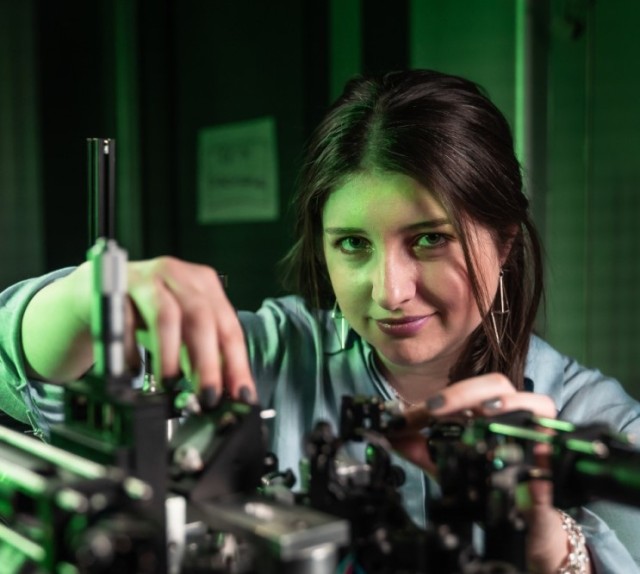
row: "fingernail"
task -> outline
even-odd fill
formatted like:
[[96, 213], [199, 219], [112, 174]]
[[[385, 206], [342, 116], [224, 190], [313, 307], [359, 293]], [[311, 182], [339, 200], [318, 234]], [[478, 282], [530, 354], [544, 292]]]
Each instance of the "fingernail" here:
[[426, 400], [426, 406], [429, 411], [434, 411], [439, 409], [444, 406], [445, 402], [444, 395], [438, 394]]
[[246, 386], [242, 386], [239, 390], [238, 395], [239, 400], [246, 403], [252, 403], [253, 401], [253, 394], [250, 389]]
[[496, 411], [501, 409], [503, 405], [503, 401], [497, 397], [495, 398], [489, 399], [481, 403], [483, 408], [488, 411]]
[[204, 409], [213, 409], [217, 405], [218, 399], [218, 394], [215, 388], [216, 387], [208, 386], [202, 389], [200, 393], [200, 403]]

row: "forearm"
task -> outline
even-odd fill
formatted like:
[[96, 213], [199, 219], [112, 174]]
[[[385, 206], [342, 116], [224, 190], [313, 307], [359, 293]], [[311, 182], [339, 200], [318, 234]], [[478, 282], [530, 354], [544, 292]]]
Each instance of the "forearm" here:
[[87, 279], [88, 267], [84, 264], [69, 275], [46, 286], [33, 297], [26, 309], [23, 317], [21, 334], [27, 372], [31, 377], [54, 382], [63, 382], [78, 379], [93, 365], [93, 355], [90, 328], [90, 283]]

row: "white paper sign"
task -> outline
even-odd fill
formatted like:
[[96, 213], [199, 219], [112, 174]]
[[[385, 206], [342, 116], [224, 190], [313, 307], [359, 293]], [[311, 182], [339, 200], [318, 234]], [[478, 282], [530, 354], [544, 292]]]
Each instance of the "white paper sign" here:
[[275, 119], [271, 116], [248, 121], [200, 129], [198, 138], [198, 223], [263, 221], [278, 219], [278, 163]]

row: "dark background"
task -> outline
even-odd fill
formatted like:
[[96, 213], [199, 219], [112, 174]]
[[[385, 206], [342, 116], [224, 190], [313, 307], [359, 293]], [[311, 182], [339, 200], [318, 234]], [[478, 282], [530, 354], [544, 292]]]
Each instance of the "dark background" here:
[[[275, 262], [284, 255], [290, 243], [290, 201], [305, 142], [329, 104], [329, 1], [303, 2], [292, 0], [280, 2], [140, 1], [132, 8], [117, 9], [112, 1], [36, 3], [37, 51], [40, 73], [40, 102], [43, 154], [45, 268], [54, 268], [77, 263], [84, 255], [87, 242], [87, 192], [85, 182], [85, 138], [91, 136], [116, 137], [120, 211], [125, 210], [118, 234], [135, 258], [169, 254], [212, 265], [229, 276], [229, 292], [237, 306], [254, 308], [267, 296], [281, 292]], [[274, 115], [277, 127], [281, 216], [279, 221], [206, 225], [196, 223], [197, 132], [203, 127], [257, 118]], [[407, 2], [394, 2], [392, 7], [374, 3], [362, 5], [362, 18], [368, 33], [363, 35], [362, 70], [409, 67]], [[135, 156], [134, 179], [137, 189], [131, 191], [131, 180], [123, 190], [121, 160], [131, 164]], [[133, 25], [129, 38], [136, 43], [128, 50], [118, 50], [118, 42], [126, 43], [122, 29]], [[117, 114], [130, 114], [136, 128], [122, 127]], [[136, 99], [118, 100], [117, 83], [121, 89]], [[136, 74], [126, 75], [121, 68], [134, 68]], [[394, 39], [383, 50], [385, 35]]]
[[[637, 227], [640, 214], [640, 4], [623, 0], [402, 0], [284, 0], [272, 3], [261, 0], [98, 0], [88, 1], [0, 0], [0, 288], [28, 276], [83, 261], [88, 244], [85, 140], [89, 137], [114, 137], [117, 142], [118, 198], [117, 237], [134, 259], [169, 254], [213, 266], [229, 275], [229, 295], [236, 307], [254, 309], [264, 297], [281, 293], [276, 264], [291, 242], [289, 205], [305, 144], [312, 129], [347, 78], [356, 73], [407, 67], [430, 67], [466, 76], [481, 83], [512, 124], [535, 216], [546, 246], [548, 306], [539, 323], [541, 333], [560, 350], [619, 378], [640, 397], [640, 302], [640, 240]], [[197, 137], [200, 129], [269, 116], [276, 118], [280, 213], [276, 221], [203, 224], [197, 223]]]

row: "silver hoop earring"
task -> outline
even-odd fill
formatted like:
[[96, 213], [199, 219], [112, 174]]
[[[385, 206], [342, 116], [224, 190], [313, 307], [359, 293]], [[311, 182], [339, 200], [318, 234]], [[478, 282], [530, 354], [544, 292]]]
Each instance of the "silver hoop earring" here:
[[504, 271], [501, 267], [499, 279], [498, 291], [492, 308], [490, 313], [497, 342], [499, 346], [504, 335], [505, 325], [505, 319], [509, 312], [509, 307], [504, 286]]
[[344, 350], [346, 347], [347, 335], [348, 337], [349, 326], [336, 301], [331, 312], [331, 317], [333, 321], [336, 334], [338, 338], [341, 350]]

